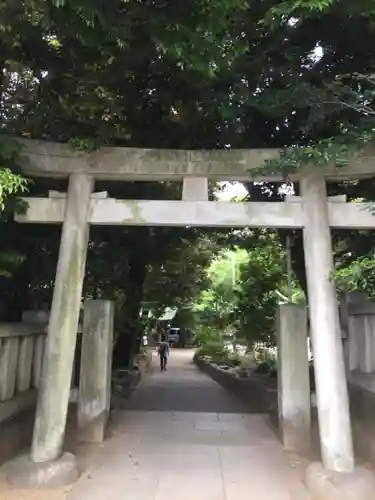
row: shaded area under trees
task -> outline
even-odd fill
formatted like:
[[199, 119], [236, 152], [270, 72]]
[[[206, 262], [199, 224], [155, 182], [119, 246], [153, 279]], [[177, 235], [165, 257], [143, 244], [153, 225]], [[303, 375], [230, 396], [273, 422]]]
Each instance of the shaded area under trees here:
[[[264, 2], [190, 0], [174, 4], [132, 0], [104, 6], [102, 2], [28, 0], [0, 5], [0, 133], [69, 142], [75, 148], [92, 149], [104, 144], [140, 147], [173, 148], [225, 148], [294, 147], [274, 168], [287, 174], [308, 160], [319, 167], [331, 161], [344, 165], [354, 148], [373, 141], [375, 36], [374, 13], [371, 1], [304, 2], [268, 0]], [[187, 311], [207, 283], [206, 269], [221, 248], [236, 240], [236, 232], [226, 238], [219, 231], [188, 228], [92, 228], [84, 294], [114, 299], [117, 305], [116, 326], [128, 356], [138, 348], [142, 327], [139, 312], [143, 301], [152, 302], [157, 310], [173, 304]], [[17, 169], [17, 155], [8, 139], [0, 141], [0, 292], [4, 318], [18, 319], [23, 309], [50, 303], [60, 234], [58, 227], [20, 226], [11, 222], [11, 213], [17, 203], [16, 194], [26, 186]], [[243, 291], [234, 293], [236, 322], [258, 314], [256, 299], [261, 294], [266, 313], [258, 318], [259, 332], [267, 330], [276, 298], [259, 287], [271, 288], [286, 280], [281, 262], [287, 234], [292, 237], [292, 265], [297, 284], [307, 293], [301, 232], [253, 230], [242, 240], [249, 259], [241, 271]], [[362, 288], [373, 295], [375, 280], [374, 243], [371, 232], [333, 232], [340, 289]], [[152, 183], [98, 184], [97, 188], [119, 198], [177, 199], [182, 186]], [[375, 181], [329, 185], [330, 194], [346, 193], [349, 199], [375, 200]], [[249, 200], [279, 200], [278, 185], [249, 185]], [[50, 180], [38, 180], [27, 185], [31, 195], [46, 194], [49, 189], [66, 189], [66, 183]]]

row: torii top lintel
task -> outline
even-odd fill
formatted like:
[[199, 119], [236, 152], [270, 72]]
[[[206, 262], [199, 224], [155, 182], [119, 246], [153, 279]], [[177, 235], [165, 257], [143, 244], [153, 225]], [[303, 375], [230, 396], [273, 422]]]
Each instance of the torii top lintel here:
[[[235, 149], [217, 150], [181, 150], [126, 148], [122, 147], [104, 147], [99, 150], [91, 152], [73, 151], [69, 145], [60, 143], [25, 139], [18, 139], [22, 146], [20, 154], [20, 166], [25, 174], [36, 177], [48, 177], [57, 178], [66, 177], [74, 173], [84, 173], [89, 174], [100, 180], [151, 181], [177, 181], [185, 177], [206, 177], [213, 180], [232, 181], [270, 180], [277, 181], [283, 180], [281, 176], [275, 175], [268, 175], [261, 178], [257, 175], [251, 175], [251, 171], [262, 166], [266, 160], [277, 158], [280, 153], [277, 149], [257, 149], [239, 150]], [[340, 169], [328, 168], [323, 172], [328, 179], [357, 179], [375, 176], [375, 148], [356, 156], [348, 166]]]

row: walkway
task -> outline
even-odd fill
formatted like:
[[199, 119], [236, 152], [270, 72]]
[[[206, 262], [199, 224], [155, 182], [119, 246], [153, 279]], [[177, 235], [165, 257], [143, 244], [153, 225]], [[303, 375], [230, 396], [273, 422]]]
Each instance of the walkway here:
[[81, 479], [68, 496], [68, 500], [175, 500], [310, 500], [298, 478], [297, 470], [288, 466], [286, 458], [279, 443], [260, 415], [248, 414], [242, 404], [197, 369], [191, 362], [192, 353], [188, 351], [173, 351], [167, 373], [156, 372], [145, 379], [132, 400], [130, 409], [116, 416], [115, 436], [103, 447], [101, 461]]
[[132, 399], [129, 408], [114, 415], [112, 436], [100, 447], [86, 447], [76, 450], [79, 460], [85, 471], [78, 483], [69, 488], [57, 491], [33, 491], [10, 490], [5, 486], [4, 479], [0, 477], [0, 500], [245, 500], [311, 500], [300, 480], [303, 470], [298, 461], [284, 454], [281, 446], [261, 415], [247, 413], [246, 407], [209, 378], [201, 373], [192, 363], [192, 351], [172, 351], [168, 371], [162, 374], [155, 369], [153, 375], [147, 376]]

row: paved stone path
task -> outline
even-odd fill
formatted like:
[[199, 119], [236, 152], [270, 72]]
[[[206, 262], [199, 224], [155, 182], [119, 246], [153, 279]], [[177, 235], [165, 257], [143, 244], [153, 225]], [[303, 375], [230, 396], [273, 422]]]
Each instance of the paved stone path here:
[[206, 500], [311, 500], [299, 479], [298, 468], [291, 468], [280, 444], [261, 415], [247, 414], [244, 406], [193, 365], [191, 351], [177, 351], [172, 351], [167, 373], [161, 373], [156, 370], [144, 380], [130, 403], [130, 408], [115, 415], [114, 435], [103, 447], [89, 470], [67, 495], [67, 500]]

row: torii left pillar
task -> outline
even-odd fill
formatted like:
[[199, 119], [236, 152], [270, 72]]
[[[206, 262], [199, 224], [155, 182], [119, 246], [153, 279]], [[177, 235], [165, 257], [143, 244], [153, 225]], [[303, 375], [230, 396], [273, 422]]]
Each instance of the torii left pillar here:
[[72, 174], [70, 177], [58, 261], [49, 325], [45, 348], [44, 362], [39, 390], [32, 445], [31, 456], [22, 458], [9, 469], [8, 478], [13, 485], [21, 487], [60, 487], [75, 481], [78, 475], [75, 457], [67, 453], [63, 454], [63, 449], [75, 349], [89, 234], [89, 218], [90, 200], [94, 184], [93, 178], [84, 174]]

